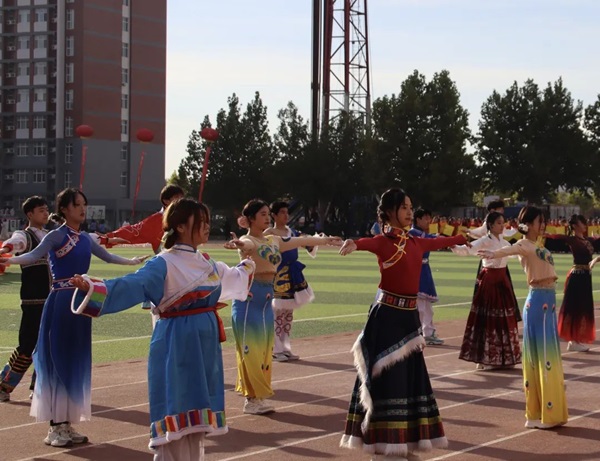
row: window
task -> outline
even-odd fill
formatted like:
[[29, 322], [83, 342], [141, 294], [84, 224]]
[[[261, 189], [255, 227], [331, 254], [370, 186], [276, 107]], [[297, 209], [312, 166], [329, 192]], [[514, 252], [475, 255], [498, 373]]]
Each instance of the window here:
[[128, 157], [128, 145], [126, 144], [122, 144], [121, 147], [121, 160], [123, 161], [127, 161]]
[[28, 129], [29, 127], [29, 120], [28, 116], [18, 116], [17, 119], [17, 129]]
[[30, 23], [31, 18], [30, 14], [30, 10], [20, 10], [18, 14], [18, 23], [21, 24], [26, 23]]
[[74, 91], [71, 89], [65, 92], [65, 110], [72, 110], [73, 108]]
[[29, 36], [19, 36], [17, 39], [17, 50], [26, 50], [30, 48], [30, 40]]
[[34, 102], [45, 102], [46, 100], [46, 95], [47, 91], [44, 89], [35, 89], [34, 92]]
[[73, 83], [74, 79], [74, 64], [72, 63], [67, 63], [65, 69], [65, 82], [68, 83]]
[[27, 144], [17, 144], [16, 149], [16, 155], [19, 157], [26, 157], [28, 154], [28, 148]]
[[66, 188], [71, 187], [72, 183], [72, 175], [71, 171], [65, 171], [64, 176], [64, 187]]
[[65, 164], [71, 164], [73, 159], [73, 144], [71, 143], [66, 143], [65, 146]]
[[25, 170], [19, 169], [21, 170], [16, 170], [15, 177], [15, 183], [19, 183], [22, 184], [27, 183], [27, 171]]
[[124, 109], [128, 109], [129, 104], [128, 103], [128, 95], [126, 94], [122, 94], [121, 97], [121, 108]]
[[35, 116], [33, 120], [33, 128], [36, 129], [45, 129], [46, 127], [46, 117], [44, 116]]
[[48, 44], [48, 40], [46, 35], [36, 35], [34, 38], [34, 48], [37, 49], [47, 49]]
[[21, 89], [17, 91], [17, 102], [20, 103], [29, 103], [29, 90], [25, 89]]
[[46, 170], [37, 169], [33, 171], [33, 183], [45, 183], [46, 181]]
[[123, 187], [127, 187], [127, 184], [128, 176], [126, 171], [122, 171], [120, 177], [120, 186]]
[[66, 39], [66, 46], [65, 55], [68, 56], [74, 56], [74, 37], [69, 35]]
[[66, 117], [65, 120], [65, 136], [70, 137], [74, 136], [73, 135], [73, 118], [71, 117]]
[[74, 29], [75, 10], [71, 9], [67, 9], [66, 14], [66, 29], [70, 30]]
[[38, 75], [43, 76], [47, 75], [47, 63], [45, 62], [35, 62], [34, 65], [34, 75]]
[[122, 85], [127, 85], [129, 81], [129, 73], [128, 69], [124, 68], [122, 70]]
[[126, 57], [125, 58], [129, 57], [129, 44], [127, 43], [122, 43], [122, 57]]
[[36, 157], [43, 157], [47, 155], [47, 147], [45, 143], [41, 142], [35, 142], [33, 146], [33, 156]]
[[125, 17], [122, 20], [122, 28], [123, 32], [128, 32], [129, 30], [129, 18]]
[[48, 20], [48, 10], [45, 8], [39, 8], [35, 10], [35, 22], [47, 22]]
[[126, 120], [122, 120], [121, 123], [121, 134], [125, 135], [128, 134], [128, 121]]
[[27, 63], [19, 63], [17, 67], [17, 76], [29, 76], [30, 74], [30, 65], [27, 61]]

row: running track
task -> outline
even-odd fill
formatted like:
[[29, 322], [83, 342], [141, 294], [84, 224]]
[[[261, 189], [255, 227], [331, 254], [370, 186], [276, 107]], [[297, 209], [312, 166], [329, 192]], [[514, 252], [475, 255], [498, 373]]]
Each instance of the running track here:
[[[438, 330], [447, 343], [443, 346], [425, 348], [426, 360], [450, 444], [448, 450], [438, 450], [422, 455], [423, 460], [479, 461], [484, 460], [571, 461], [600, 460], [600, 344], [596, 343], [589, 353], [567, 353], [563, 342], [563, 358], [570, 414], [569, 424], [563, 428], [546, 431], [524, 429], [524, 398], [521, 388], [521, 370], [476, 372], [473, 364], [457, 360], [464, 321], [438, 323]], [[234, 349], [228, 348], [224, 353], [227, 413], [230, 430], [228, 434], [206, 441], [207, 461], [219, 461], [369, 460], [369, 456], [360, 451], [341, 449], [338, 445], [355, 376], [350, 350], [357, 333], [294, 340], [295, 351], [303, 358], [298, 362], [274, 364], [273, 384], [276, 394], [273, 401], [278, 411], [268, 416], [243, 415], [242, 411], [243, 399], [232, 390], [236, 375]], [[52, 448], [42, 444], [47, 428], [46, 423], [35, 423], [28, 415], [29, 405], [27, 385], [17, 389], [10, 403], [0, 404], [0, 461], [46, 461], [75, 460], [150, 461], [153, 455], [146, 448], [148, 440], [148, 418], [146, 360], [93, 366], [92, 422], [76, 424], [76, 428], [90, 437], [91, 443], [69, 450]]]

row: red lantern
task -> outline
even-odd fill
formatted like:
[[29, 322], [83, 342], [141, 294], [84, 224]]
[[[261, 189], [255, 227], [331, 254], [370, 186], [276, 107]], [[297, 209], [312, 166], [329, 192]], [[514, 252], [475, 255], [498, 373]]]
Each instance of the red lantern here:
[[80, 125], [76, 127], [75, 132], [78, 137], [83, 138], [88, 138], [92, 136], [94, 132], [92, 127], [88, 125]]
[[202, 172], [200, 188], [199, 193], [199, 201], [201, 202], [207, 174], [209, 158], [211, 150], [211, 144], [218, 139], [219, 133], [214, 128], [206, 127], [201, 130], [200, 134], [202, 138], [206, 140], [208, 144], [206, 149]]
[[137, 131], [136, 135], [137, 139], [141, 142], [145, 142], [149, 143], [150, 142], [154, 139], [154, 135], [152, 131], [146, 128], [142, 128]]
[[201, 130], [200, 134], [202, 138], [209, 142], [213, 142], [217, 140], [219, 136], [219, 135], [218, 131], [214, 129], [209, 127], [206, 127]]

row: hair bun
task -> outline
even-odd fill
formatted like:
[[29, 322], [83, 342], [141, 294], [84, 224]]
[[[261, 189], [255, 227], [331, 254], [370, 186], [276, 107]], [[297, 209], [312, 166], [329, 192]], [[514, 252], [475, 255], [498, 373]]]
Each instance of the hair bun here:
[[251, 226], [247, 217], [242, 215], [243, 216], [238, 217], [237, 222], [239, 227], [243, 229], [247, 229]]

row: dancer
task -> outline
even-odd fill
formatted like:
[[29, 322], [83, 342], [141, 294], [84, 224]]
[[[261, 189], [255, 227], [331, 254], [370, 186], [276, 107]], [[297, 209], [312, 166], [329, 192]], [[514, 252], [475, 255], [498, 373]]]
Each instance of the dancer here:
[[251, 414], [264, 414], [274, 411], [274, 407], [263, 400], [273, 395], [271, 384], [272, 358], [274, 339], [274, 318], [272, 305], [274, 279], [282, 259], [281, 253], [299, 247], [323, 245], [341, 245], [340, 237], [291, 237], [285, 240], [275, 235], [263, 235], [264, 231], [270, 226], [270, 215], [268, 203], [255, 198], [246, 204], [238, 221], [240, 227], [248, 229], [248, 233], [238, 239], [233, 234], [233, 239], [225, 244], [225, 248], [238, 249], [241, 259], [252, 258], [256, 264], [255, 276], [248, 297], [235, 299], [232, 304], [232, 326], [236, 342], [236, 351], [238, 374], [236, 389], [246, 397], [243, 412]]
[[[21, 380], [33, 361], [32, 355], [37, 341], [39, 328], [44, 304], [49, 293], [52, 280], [48, 264], [48, 256], [44, 256], [30, 264], [21, 264], [21, 287], [20, 292], [22, 316], [19, 328], [18, 345], [0, 374], [0, 402], [10, 401], [10, 395]], [[49, 215], [48, 206], [46, 200], [39, 196], [31, 196], [23, 202], [22, 209], [28, 220], [28, 227], [22, 231], [15, 231], [10, 238], [3, 242], [0, 255], [9, 253], [20, 254], [27, 253], [36, 248], [48, 232], [43, 227], [48, 223]], [[35, 384], [35, 372], [29, 385], [32, 392]]]
[[[95, 281], [85, 275], [72, 278], [73, 284], [88, 294], [76, 312], [94, 316], [119, 312], [131, 308], [145, 299], [151, 300], [155, 306], [153, 310], [160, 318], [153, 332], [148, 361], [151, 449], [156, 450], [155, 461], [195, 461], [202, 458], [204, 436], [227, 433], [224, 399], [224, 378], [221, 343], [225, 340], [223, 325], [217, 311], [225, 305], [218, 301], [247, 296], [255, 265], [253, 261], [246, 259], [233, 269], [196, 250], [198, 246], [207, 242], [210, 231], [210, 213], [206, 206], [192, 199], [181, 199], [171, 203], [164, 213], [165, 250], [135, 273], [109, 280]], [[101, 301], [93, 301], [97, 296], [101, 296]]]
[[392, 188], [382, 194], [377, 212], [385, 228], [385, 233], [371, 238], [363, 238], [356, 241], [346, 240], [340, 251], [341, 256], [357, 250], [367, 250], [377, 255], [381, 276], [377, 298], [371, 307], [366, 325], [353, 346], [354, 359], [358, 372], [349, 408], [345, 430], [340, 445], [347, 448], [360, 448], [373, 455], [373, 459], [398, 460], [414, 459], [416, 451], [447, 447], [447, 442], [436, 401], [431, 386], [422, 350], [426, 342], [420, 333], [420, 322], [417, 307], [417, 296], [423, 255], [427, 252], [467, 242], [463, 235], [431, 239], [417, 238], [403, 230], [411, 224], [413, 216], [411, 200], [402, 189]]
[[546, 238], [555, 239], [563, 239], [570, 249], [573, 256], [573, 265], [567, 275], [564, 288], [564, 296], [558, 318], [558, 328], [559, 336], [568, 342], [567, 350], [585, 352], [589, 351], [589, 344], [595, 341], [595, 321], [591, 271], [598, 259], [593, 260], [594, 248], [590, 238], [586, 237], [587, 233], [587, 221], [584, 216], [575, 214], [570, 217], [569, 224], [570, 235], [568, 236], [554, 234], [550, 235], [546, 234]]
[[57, 213], [65, 220], [65, 224], [47, 234], [36, 248], [25, 254], [8, 258], [0, 258], [0, 264], [16, 264], [27, 265], [38, 261], [49, 253], [50, 263], [53, 279], [51, 291], [44, 305], [36, 350], [33, 355], [37, 378], [30, 414], [39, 421], [50, 421], [50, 428], [44, 442], [57, 448], [87, 442], [88, 438], [72, 429], [71, 422], [89, 420], [91, 415], [91, 323], [89, 318], [73, 316], [69, 308], [74, 287], [69, 280], [75, 273], [85, 273], [89, 268], [92, 254], [109, 263], [132, 265], [141, 263], [146, 257], [127, 259], [109, 253], [90, 238], [88, 234], [79, 230], [85, 220], [87, 199], [79, 189], [68, 188], [59, 193], [56, 199]]
[[[521, 362], [521, 355], [517, 322], [515, 316], [517, 302], [511, 281], [507, 275], [507, 257], [497, 259], [484, 259], [482, 268], [477, 277], [476, 284], [479, 288], [475, 291], [465, 331], [459, 358], [463, 360], [476, 363], [478, 371], [501, 368], [511, 368]], [[452, 251], [461, 256], [476, 255], [479, 249], [494, 250], [511, 246], [502, 236], [504, 225], [504, 216], [498, 212], [490, 212], [485, 219], [489, 234], [471, 243], [471, 248], [465, 245], [452, 247]]]
[[[162, 206], [161, 210], [153, 214], [141, 221], [133, 225], [127, 225], [105, 235], [110, 238], [119, 237], [127, 240], [132, 244], [151, 244], [154, 253], [158, 255], [162, 246], [162, 240], [163, 214], [167, 206], [174, 201], [184, 197], [184, 192], [181, 187], [173, 184], [168, 184], [161, 190], [160, 199]], [[150, 310], [153, 306], [147, 301], [142, 303], [142, 309]], [[158, 315], [152, 314], [152, 328], [154, 329], [158, 319]]]
[[160, 199], [162, 206], [161, 210], [153, 214], [141, 221], [133, 225], [126, 225], [114, 231], [107, 233], [106, 236], [110, 238], [116, 237], [124, 239], [133, 244], [151, 244], [154, 253], [158, 254], [161, 248], [163, 232], [162, 234], [163, 215], [165, 208], [172, 202], [185, 196], [184, 192], [182, 188], [173, 184], [168, 184], [161, 190]]
[[523, 319], [523, 374], [526, 405], [526, 427], [544, 429], [564, 425], [568, 419], [568, 414], [564, 383], [564, 377], [558, 336], [555, 310], [556, 304], [555, 286], [557, 278], [551, 253], [537, 241], [542, 232], [545, 222], [542, 210], [532, 206], [526, 206], [519, 212], [519, 231], [526, 236], [511, 246], [496, 250], [479, 249], [477, 254], [489, 259], [501, 258], [512, 255], [518, 255], [526, 274], [530, 290], [524, 306]]
[[[425, 252], [423, 255], [420, 279], [419, 290], [417, 297], [417, 307], [421, 323], [423, 335], [427, 345], [444, 345], [444, 340], [438, 337], [433, 322], [434, 311], [433, 304], [438, 301], [437, 295], [431, 269], [429, 263], [429, 252]], [[435, 238], [435, 235], [427, 233], [432, 220], [432, 215], [430, 211], [425, 209], [417, 209], [414, 213], [414, 218], [413, 227], [410, 229], [409, 234], [416, 237], [425, 238]]]
[[[281, 362], [298, 360], [299, 356], [291, 352], [290, 336], [294, 310], [314, 300], [314, 295], [313, 291], [304, 278], [303, 270], [306, 266], [298, 261], [298, 249], [296, 248], [280, 253], [282, 259], [277, 270], [274, 285], [274, 295], [272, 305], [275, 318], [275, 332], [273, 354], [273, 360]], [[277, 235], [285, 241], [292, 237], [299, 237], [301, 233], [287, 226], [289, 216], [288, 212], [289, 206], [287, 202], [277, 201], [270, 205], [271, 216], [275, 225], [265, 230], [264, 235]], [[307, 251], [313, 258], [317, 248], [307, 247]]]

